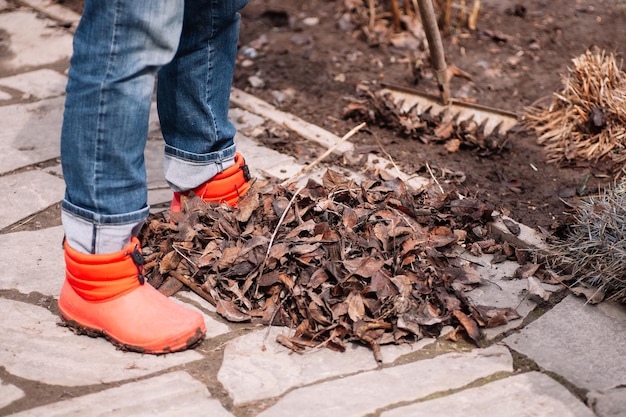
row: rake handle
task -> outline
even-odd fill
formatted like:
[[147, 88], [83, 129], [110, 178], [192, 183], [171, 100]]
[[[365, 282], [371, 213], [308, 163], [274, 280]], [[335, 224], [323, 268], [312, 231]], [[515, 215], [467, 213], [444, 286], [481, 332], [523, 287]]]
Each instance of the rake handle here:
[[428, 42], [431, 59], [434, 68], [442, 103], [446, 106], [450, 100], [450, 94], [449, 79], [447, 75], [447, 68], [443, 46], [432, 2], [432, 0], [418, 0], [418, 4], [423, 23], [424, 29]]

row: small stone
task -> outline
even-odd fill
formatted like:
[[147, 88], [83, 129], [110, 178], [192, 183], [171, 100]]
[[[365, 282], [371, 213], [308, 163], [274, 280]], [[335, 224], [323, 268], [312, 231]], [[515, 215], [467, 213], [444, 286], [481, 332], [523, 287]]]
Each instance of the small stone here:
[[319, 23], [319, 18], [317, 17], [310, 17], [303, 19], [303, 23], [305, 26], [309, 26], [309, 27], [318, 25]]
[[248, 78], [248, 82], [252, 87], [257, 88], [262, 88], [265, 86], [265, 82], [260, 77], [256, 76], [253, 75]]

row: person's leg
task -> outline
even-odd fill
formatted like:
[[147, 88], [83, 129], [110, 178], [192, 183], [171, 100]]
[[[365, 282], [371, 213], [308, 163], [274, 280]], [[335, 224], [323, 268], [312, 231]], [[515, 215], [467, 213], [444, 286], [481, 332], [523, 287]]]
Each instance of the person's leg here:
[[158, 79], [157, 100], [162, 132], [166, 141], [164, 166], [165, 176], [172, 189], [178, 193], [198, 188], [217, 175], [223, 173], [220, 181], [231, 183], [233, 190], [227, 190], [226, 194], [234, 194], [235, 198], [227, 198], [216, 184], [209, 185], [201, 192], [215, 195], [215, 201], [234, 201], [249, 188], [246, 168], [242, 157], [235, 158], [236, 153], [234, 141], [235, 129], [228, 119], [229, 101], [238, 42], [240, 17], [238, 11], [247, 4], [247, 0], [215, 1], [205, 0], [185, 1], [185, 12], [180, 45], [173, 61], [160, 69]]
[[148, 8], [144, 3], [128, 0], [87, 0], [83, 15], [74, 37], [74, 50], [71, 62], [61, 141], [61, 152], [63, 172], [67, 187], [65, 198], [62, 204], [66, 237], [71, 246], [86, 253], [105, 253], [119, 250], [128, 243], [130, 233], [140, 227], [148, 214], [146, 181], [143, 155], [147, 134], [150, 103], [154, 87], [154, 78], [158, 68], [172, 59], [178, 46], [182, 26], [183, 0], [160, 0], [152, 2]]
[[144, 281], [142, 266], [143, 260], [136, 236], [148, 213], [146, 177], [143, 156], [147, 135], [149, 111], [157, 69], [172, 59], [178, 47], [182, 27], [184, 0], [154, 0], [148, 4], [132, 0], [86, 0], [81, 21], [74, 36], [74, 51], [71, 61], [61, 141], [61, 158], [67, 192], [61, 206], [65, 238], [66, 279], [59, 298], [59, 311], [68, 324], [83, 333], [104, 335], [122, 348], [149, 353], [162, 353], [185, 349], [203, 337], [206, 327], [201, 315], [170, 300]]

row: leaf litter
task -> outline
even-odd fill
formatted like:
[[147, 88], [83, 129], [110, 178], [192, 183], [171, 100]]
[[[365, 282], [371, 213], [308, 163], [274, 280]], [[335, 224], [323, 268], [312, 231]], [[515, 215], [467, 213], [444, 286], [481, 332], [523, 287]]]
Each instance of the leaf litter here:
[[479, 346], [483, 343], [481, 329], [501, 325], [520, 317], [514, 309], [471, 304], [466, 291], [486, 283], [469, 263], [458, 255], [460, 245], [482, 253], [500, 252], [504, 258], [515, 259], [515, 251], [476, 231], [484, 230], [493, 210], [483, 202], [463, 196], [450, 184], [445, 191], [435, 186], [413, 191], [403, 181], [380, 172], [373, 174], [359, 183], [333, 170], [326, 170], [321, 184], [311, 180], [297, 190], [295, 185], [255, 184], [242, 199], [237, 208], [205, 202], [193, 195], [184, 200], [182, 213], [152, 213], [141, 235], [146, 260], [145, 271], [150, 283], [168, 296], [185, 287], [195, 292], [215, 306], [218, 314], [232, 322], [259, 321], [267, 325], [289, 326], [294, 335], [278, 337], [277, 341], [295, 352], [322, 347], [344, 352], [347, 342], [356, 341], [370, 347], [380, 363], [380, 345], [413, 342], [425, 337], [438, 337], [445, 325], [455, 328], [447, 337], [453, 340], [468, 340]]

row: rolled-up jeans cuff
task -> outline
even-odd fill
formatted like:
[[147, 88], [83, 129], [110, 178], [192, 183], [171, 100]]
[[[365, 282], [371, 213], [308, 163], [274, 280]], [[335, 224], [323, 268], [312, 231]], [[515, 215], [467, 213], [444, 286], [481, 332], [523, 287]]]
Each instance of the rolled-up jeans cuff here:
[[78, 207], [63, 199], [61, 216], [65, 234], [65, 238], [70, 247], [80, 252], [90, 254], [103, 254], [116, 252], [123, 249], [129, 242], [132, 236], [137, 236], [141, 229], [149, 212], [149, 207], [134, 212], [117, 215], [98, 215]]
[[179, 150], [168, 145], [165, 146], [164, 171], [165, 178], [172, 190], [179, 192], [184, 192], [195, 188], [203, 184], [224, 170], [234, 165], [236, 148], [232, 145], [224, 150], [207, 154], [196, 154]]

